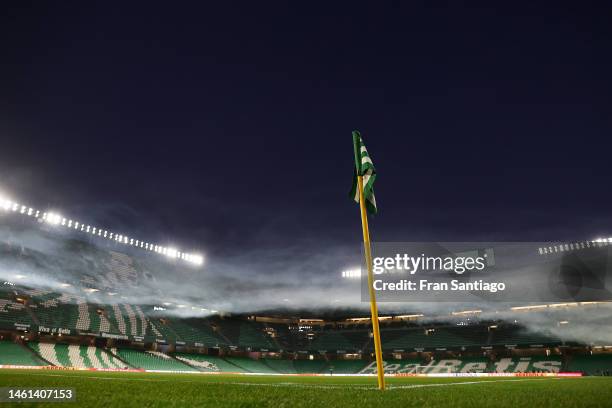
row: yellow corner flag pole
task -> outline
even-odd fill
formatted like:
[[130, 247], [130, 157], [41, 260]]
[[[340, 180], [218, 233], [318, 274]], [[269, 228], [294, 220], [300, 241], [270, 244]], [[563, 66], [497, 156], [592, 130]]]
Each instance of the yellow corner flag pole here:
[[364, 193], [363, 179], [363, 175], [358, 175], [358, 180], [359, 200], [362, 224], [364, 247], [365, 257], [368, 273], [368, 285], [370, 301], [372, 323], [375, 348], [375, 353], [377, 366], [378, 386], [380, 390], [385, 390], [385, 383], [383, 366], [381, 341], [380, 334], [378, 313], [374, 288], [373, 281], [372, 258], [368, 223]]

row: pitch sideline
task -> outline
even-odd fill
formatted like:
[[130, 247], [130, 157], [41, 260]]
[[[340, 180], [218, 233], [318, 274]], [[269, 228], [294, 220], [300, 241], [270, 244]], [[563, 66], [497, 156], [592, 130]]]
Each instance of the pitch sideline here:
[[[190, 383], [196, 383], [204, 385], [227, 385], [250, 386], [257, 386], [279, 388], [287, 387], [300, 388], [323, 389], [346, 389], [377, 390], [376, 385], [352, 384], [332, 384], [328, 385], [316, 384], [306, 384], [291, 382], [269, 383], [245, 382], [204, 382], [192, 380], [188, 380], [134, 378], [107, 377], [87, 376], [74, 376], [62, 374], [31, 374], [32, 376], [74, 378], [85, 378], [95, 380], [140, 381], [151, 382]], [[435, 387], [439, 387], [463, 385], [476, 385], [490, 383], [515, 382], [553, 380], [560, 380], [561, 378], [553, 377], [555, 378], [534, 378], [484, 380], [443, 383], [421, 384], [394, 385], [388, 384], [388, 391]]]

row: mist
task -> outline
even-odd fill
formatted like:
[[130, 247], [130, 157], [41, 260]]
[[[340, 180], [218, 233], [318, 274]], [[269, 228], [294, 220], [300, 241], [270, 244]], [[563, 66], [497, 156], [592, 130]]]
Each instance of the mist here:
[[[218, 313], [233, 314], [254, 314], [273, 311], [289, 313], [307, 310], [312, 314], [345, 311], [369, 316], [369, 303], [361, 300], [361, 281], [341, 278], [341, 270], [359, 265], [361, 259], [360, 248], [340, 245], [328, 245], [324, 249], [305, 246], [292, 246], [275, 250], [241, 251], [238, 255], [220, 259], [211, 258], [200, 268], [175, 259], [95, 238], [90, 243], [81, 241], [82, 235], [73, 236], [41, 226], [25, 227], [3, 226], [0, 230], [0, 241], [4, 244], [0, 261], [0, 278], [10, 290], [10, 284], [26, 287], [26, 291], [39, 290], [63, 293], [62, 300], [100, 304], [126, 303], [143, 306], [160, 315], [187, 317], [203, 317]], [[472, 302], [379, 302], [379, 314], [422, 314], [421, 323], [471, 324], [490, 321], [520, 324], [527, 331], [553, 336], [565, 341], [574, 341], [589, 344], [612, 345], [612, 332], [609, 328], [612, 317], [612, 304], [599, 304], [594, 306], [551, 308], [541, 311], [525, 312], [511, 311], [510, 307], [526, 305], [483, 300]], [[475, 315], [450, 315], [464, 310], [482, 310]]]

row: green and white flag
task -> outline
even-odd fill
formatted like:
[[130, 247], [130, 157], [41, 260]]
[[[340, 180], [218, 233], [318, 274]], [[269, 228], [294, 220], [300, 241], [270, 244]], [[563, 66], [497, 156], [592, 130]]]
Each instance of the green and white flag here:
[[352, 131], [355, 159], [355, 169], [353, 185], [350, 195], [354, 200], [355, 202], [359, 203], [358, 179], [357, 176], [359, 175], [363, 176], [364, 196], [366, 203], [366, 208], [370, 213], [375, 214], [377, 213], [377, 209], [373, 186], [376, 179], [376, 172], [371, 159], [363, 142], [363, 139], [358, 131]]

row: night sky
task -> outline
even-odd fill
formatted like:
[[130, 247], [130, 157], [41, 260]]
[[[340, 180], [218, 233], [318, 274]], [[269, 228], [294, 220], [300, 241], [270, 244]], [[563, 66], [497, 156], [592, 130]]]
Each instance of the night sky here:
[[339, 245], [358, 247], [361, 237], [358, 207], [348, 199], [354, 169], [351, 130], [360, 129], [379, 174], [375, 189], [380, 213], [370, 221], [373, 241], [452, 240], [531, 240], [588, 239], [612, 233], [610, 170], [612, 126], [612, 38], [611, 9], [582, 2], [505, 5], [390, 1], [361, 4], [354, 2], [198, 2], [189, 6], [171, 2], [143, 2], [137, 5], [103, 2], [15, 2], [3, 4], [0, 21], [0, 190], [22, 203], [49, 209], [128, 235], [221, 257], [244, 251], [300, 247], [315, 254]]

